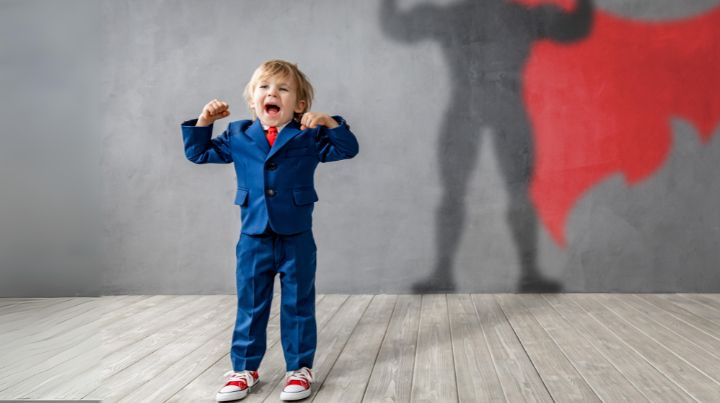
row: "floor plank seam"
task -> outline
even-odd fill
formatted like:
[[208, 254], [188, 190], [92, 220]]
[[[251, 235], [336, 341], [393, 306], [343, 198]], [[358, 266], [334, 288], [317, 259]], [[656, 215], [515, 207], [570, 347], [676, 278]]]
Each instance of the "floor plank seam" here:
[[460, 396], [460, 391], [458, 386], [457, 375], [457, 370], [455, 358], [455, 349], [453, 341], [454, 338], [450, 321], [450, 314], [449, 305], [448, 301], [447, 294], [444, 294], [445, 301], [446, 307], [446, 315], [448, 319], [448, 330], [450, 337], [450, 342], [451, 354], [453, 361], [452, 367], [453, 369], [453, 373], [455, 384], [457, 401], [459, 402]]
[[189, 385], [191, 384], [197, 379], [203, 375], [213, 367], [219, 362], [227, 357], [228, 357], [229, 353], [227, 353], [211, 364], [197, 375], [186, 383], [183, 387], [179, 389], [173, 394], [163, 401], [162, 403], [166, 403], [172, 399]]
[[[651, 316], [644, 312], [634, 305], [627, 302], [623, 300], [617, 300], [621, 303], [625, 305], [638, 312], [638, 314], [642, 315], [646, 317], [650, 320], [658, 325], [663, 327], [676, 335], [680, 338], [683, 336], [673, 330], [673, 328], [660, 322], [656, 320]], [[714, 357], [720, 362], [720, 356], [712, 351], [710, 351], [706, 348], [695, 342], [691, 339], [684, 339], [690, 342], [696, 346]], [[702, 330], [695, 327], [690, 324], [687, 324], [694, 328], [702, 332]], [[702, 333], [708, 334], [704, 332]], [[716, 340], [720, 341], [720, 339]]]
[[[685, 308], [673, 301], [661, 295], [656, 294], [655, 297], [663, 300], [667, 303], [684, 312], [690, 316], [703, 320], [707, 320], [707, 319]], [[657, 305], [653, 304], [650, 297], [646, 295], [640, 296], [654, 306]], [[667, 310], [666, 308], [660, 307], [662, 309]]]
[[350, 332], [342, 347], [333, 361], [332, 366], [328, 370], [327, 374], [323, 379], [316, 391], [313, 391], [312, 398], [309, 400], [314, 402], [315, 398], [322, 388], [328, 376], [332, 371], [336, 364], [339, 358], [342, 354], [358, 324], [359, 324], [370, 306], [377, 296], [378, 295], [373, 295], [368, 303], [363, 310], [362, 314], [358, 318], [357, 322], [353, 326]]
[[419, 340], [420, 334], [420, 330], [422, 327], [423, 316], [422, 314], [423, 310], [423, 306], [425, 303], [425, 295], [420, 295], [420, 304], [418, 314], [418, 325], [415, 338], [416, 342], [415, 354], [413, 360], [413, 368], [410, 386], [410, 398], [412, 402], [412, 400], [414, 387], [417, 370], [417, 366], [419, 349], [417, 348], [417, 344]]
[[683, 294], [680, 298], [686, 300], [689, 304], [693, 306], [697, 309], [704, 310], [706, 314], [698, 313], [697, 315], [702, 317], [706, 320], [716, 324], [720, 325], [720, 309], [717, 307], [712, 305], [708, 302], [698, 297], [694, 298]]
[[[720, 338], [696, 326], [684, 319], [678, 314], [656, 304], [646, 298], [635, 294], [635, 298], [642, 302], [643, 305], [648, 305], [656, 309], [660, 309], [669, 315], [680, 321], [687, 326], [691, 327], [696, 330], [716, 339], [720, 342]], [[670, 301], [664, 301], [669, 304], [673, 303]], [[686, 312], [691, 313], [683, 309]], [[691, 315], [697, 317], [697, 315]], [[677, 308], [682, 309], [676, 306]]]
[[387, 335], [388, 330], [394, 314], [396, 310], [399, 298], [396, 295], [395, 301], [392, 312], [391, 312], [388, 320], [386, 325], [385, 332], [381, 340], [374, 359], [370, 374], [364, 388], [362, 396], [360, 400], [361, 402], [364, 401], [371, 378], [376, 366], [377, 360], [382, 349], [383, 344]]
[[124, 309], [132, 307], [132, 306], [140, 303], [145, 301], [151, 297], [152, 296], [143, 296], [141, 297], [145, 297], [126, 305], [121, 309]]
[[[187, 352], [186, 356], [191, 354], [197, 350], [203, 347], [213, 339], [220, 334], [225, 331], [229, 331], [233, 325], [229, 325], [221, 331], [210, 336], [209, 339], [202, 343], [196, 348], [192, 350]], [[144, 385], [148, 383], [153, 381], [158, 375], [156, 375], [141, 383], [136, 385], [134, 388], [135, 390], [140, 389]], [[134, 392], [134, 390], [117, 399], [119, 401], [125, 399]], [[168, 367], [164, 368], [159, 374], [163, 374], [167, 368], [172, 367], [176, 363], [171, 363]], [[174, 391], [172, 395], [176, 394], [184, 388], [184, 386]], [[204, 370], [200, 373], [203, 373], [212, 366], [209, 366]], [[193, 380], [198, 377], [197, 376], [193, 378]], [[192, 379], [188, 383], [192, 382]], [[223, 358], [226, 356], [224, 354]], [[216, 362], [220, 360], [214, 361]]]
[[[673, 316], [687, 325], [692, 327], [720, 341], [720, 336], [701, 328], [678, 315], [677, 313], [671, 311], [664, 307], [659, 306], [655, 304], [647, 298], [642, 297], [638, 296], [639, 299], [643, 301], [647, 304], [657, 309], [661, 309], [666, 312]], [[706, 321], [712, 323], [705, 318], [694, 313], [676, 304], [670, 300], [663, 299], [665, 302], [684, 312], [688, 315], [697, 319], [701, 321]]]
[[[720, 386], [720, 381], [719, 381], [688, 360], [677, 352], [671, 349], [659, 340], [658, 340], [650, 334], [643, 330], [632, 322], [628, 320], [608, 306], [605, 306], [606, 309], [618, 317], [623, 321], [628, 324], [642, 334], [643, 334], [648, 338], [653, 341], [666, 350], [701, 373], [706, 376]], [[667, 329], [678, 337], [683, 337], [670, 329]], [[662, 326], [650, 318], [648, 317], [651, 321], [656, 323], [657, 325]]]
[[[587, 336], [585, 332], [578, 332], [599, 354], [603, 356], [608, 363], [619, 373], [626, 379], [628, 383], [634, 387], [639, 393], [645, 397], [649, 401], [653, 400], [643, 392], [642, 389], [637, 386], [627, 375], [616, 366], [611, 357], [606, 354], [600, 349], [593, 344], [591, 339]], [[560, 318], [567, 321], [567, 318], [554, 306], [549, 301], [545, 295], [542, 296], [550, 307], [557, 313]]]
[[[128, 348], [138, 343], [142, 343], [144, 339], [155, 334], [162, 329], [157, 329], [153, 333], [142, 338], [129, 344], [119, 347], [114, 350], [110, 351], [105, 351], [105, 356], [109, 356], [116, 353], [121, 350]], [[183, 320], [194, 315], [199, 313], [207, 309], [207, 306], [203, 305], [200, 305], [189, 311], [183, 316], [179, 319]], [[166, 312], [161, 312], [162, 315], [171, 315], [177, 310], [182, 309], [187, 307], [184, 305], [179, 305], [172, 308]], [[156, 351], [157, 350], [155, 350], [148, 352], [148, 356]], [[157, 349], [163, 348], [160, 345]]]
[[[335, 295], [318, 312], [326, 326], [317, 323], [323, 338], [314, 367], [318, 370], [308, 402], [443, 401], [578, 401], [715, 401], [720, 385], [720, 294], [660, 293], [462, 294], [416, 294], [406, 299], [385, 294]], [[211, 299], [204, 295], [126, 295], [39, 300], [0, 299], [0, 319], [8, 318], [7, 329], [18, 328], [5, 339], [12, 341], [15, 334], [25, 342], [8, 344], [6, 362], [0, 370], [0, 388], [11, 393], [2, 398], [59, 399], [160, 402], [214, 402], [215, 385], [230, 362], [226, 334], [232, 332], [232, 299]], [[279, 294], [274, 297], [266, 349], [275, 351], [266, 363], [267, 383], [249, 397], [251, 401], [276, 402], [284, 385], [285, 368], [281, 348]], [[92, 341], [99, 334], [100, 348]], [[89, 348], [75, 342], [90, 341]]]
[[578, 366], [576, 366], [571, 358], [554, 337], [547, 330], [537, 318], [537, 317], [532, 311], [528, 309], [524, 301], [521, 300], [520, 303], [527, 311], [531, 316], [537, 322], [541, 329], [553, 343], [557, 348], [570, 365], [573, 367], [576, 372], [585, 383], [595, 395], [597, 397], [598, 401], [602, 402], [600, 396], [597, 391], [583, 374]]
[[[676, 294], [680, 297], [689, 301], [692, 301], [699, 304], [704, 306], [708, 309], [710, 309], [714, 311], [720, 311], [720, 309], [716, 306], [703, 299], [696, 299], [692, 298], [689, 294], [685, 293], [681, 293], [683, 294]], [[703, 294], [699, 294], [697, 295], [701, 295]]]
[[701, 402], [687, 390], [675, 381], [669, 377], [666, 373], [659, 368], [647, 357], [644, 354], [633, 347], [607, 325], [593, 314], [585, 309], [584, 307], [574, 301], [571, 302], [576, 305], [582, 310], [590, 317], [597, 322], [601, 324], [604, 328], [608, 330], [619, 340], [626, 346], [633, 351], [643, 359], [646, 363], [652, 367], [666, 379], [688, 395], [691, 398], [699, 402]]
[[554, 402], [556, 402], [555, 397], [551, 394], [549, 389], [545, 381], [540, 374], [535, 362], [532, 359], [525, 347], [511, 322], [508, 317], [502, 306], [496, 299], [496, 295], [494, 293], [493, 297], [493, 301], [498, 307], [502, 313], [505, 320], [508, 324], [523, 350], [526, 356], [532, 365], [538, 377], [541, 381], [550, 398]]
[[[113, 374], [109, 374], [109, 376], [114, 376], [136, 365], [141, 362], [147, 357], [153, 354], [157, 351], [165, 347], [165, 345], [160, 345], [152, 351], [148, 351], [146, 355], [139, 359], [126, 366]], [[184, 319], [197, 313], [207, 308], [201, 305], [200, 307], [185, 314], [181, 319]], [[142, 342], [149, 335], [141, 339], [126, 346], [124, 346], [113, 351], [112, 353], [106, 354], [106, 356], [129, 346]], [[83, 398], [83, 399], [88, 396], [97, 391], [102, 386], [98, 386], [98, 387], [87, 393]], [[213, 334], [210, 338], [211, 339], [225, 330], [229, 327], [227, 326], [219, 331]], [[183, 305], [179, 305], [179, 306], [171, 309], [164, 314], [167, 314], [183, 307]], [[205, 344], [206, 343], [201, 343], [196, 349]], [[148, 380], [142, 383], [143, 385], [151, 380]], [[123, 398], [128, 395], [123, 395], [119, 400]], [[157, 330], [152, 333], [156, 335]], [[196, 350], [194, 349], [188, 353]]]
[[[495, 356], [492, 352], [492, 348], [489, 343], [489, 337], [486, 331], [486, 326], [483, 325], [479, 311], [474, 299], [471, 294], [470, 300], [474, 308], [476, 316], [481, 327], [485, 341], [485, 344], [488, 350], [496, 375], [500, 372], [496, 361]], [[498, 382], [503, 393], [504, 398], [506, 403], [509, 402], [506, 389], [502, 382]]]

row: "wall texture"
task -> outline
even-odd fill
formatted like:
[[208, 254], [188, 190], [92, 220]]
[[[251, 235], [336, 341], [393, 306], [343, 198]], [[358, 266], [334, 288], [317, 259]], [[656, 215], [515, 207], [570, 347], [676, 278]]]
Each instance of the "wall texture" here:
[[101, 210], [99, 186], [101, 179], [101, 144], [99, 100], [100, 4], [96, 2], [71, 0], [62, 2], [9, 0], [0, 2], [0, 117], [1, 123], [0, 136], [0, 296], [34, 296], [99, 295], [102, 285], [102, 275], [106, 269], [101, 254]]
[[[35, 247], [39, 256], [55, 247], [71, 251], [64, 223], [47, 237], [29, 234], [22, 243], [15, 235], [43, 214], [60, 221], [79, 211], [83, 258], [30, 259], [17, 248], [5, 248], [0, 263], [20, 286], [2, 286], [3, 295], [154, 293], [234, 293], [235, 246], [240, 228], [238, 206], [233, 205], [235, 174], [229, 165], [195, 165], [184, 159], [179, 123], [198, 115], [204, 103], [215, 97], [230, 102], [232, 116], [215, 124], [217, 135], [230, 120], [249, 118], [241, 93], [254, 68], [265, 59], [282, 58], [296, 62], [317, 88], [314, 109], [345, 116], [360, 141], [360, 154], [352, 160], [320, 165], [315, 179], [319, 195], [314, 224], [318, 253], [317, 291], [359, 293], [560, 291], [567, 292], [601, 292], [719, 291], [720, 184], [715, 173], [720, 167], [720, 102], [717, 72], [720, 62], [720, 0], [638, 0], [550, 1], [453, 0], [271, 1], [102, 1], [92, 11], [99, 22], [90, 55], [100, 55], [99, 85], [85, 94], [96, 100], [97, 125], [70, 135], [79, 146], [66, 152], [87, 177], [87, 197], [75, 197], [61, 210], [52, 201], [30, 208], [18, 196], [17, 209], [29, 217], [1, 230], [6, 239]], [[54, 137], [40, 127], [28, 144]], [[74, 172], [66, 164], [44, 164], [48, 171]], [[619, 49], [638, 56], [638, 60], [615, 57]], [[16, 218], [4, 204], [1, 212]]]

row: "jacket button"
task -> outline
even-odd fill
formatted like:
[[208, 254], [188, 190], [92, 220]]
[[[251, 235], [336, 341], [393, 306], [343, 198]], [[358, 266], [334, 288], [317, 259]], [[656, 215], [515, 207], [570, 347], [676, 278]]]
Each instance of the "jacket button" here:
[[266, 192], [267, 195], [271, 197], [275, 196], [276, 195], [276, 191], [273, 189], [267, 189]]
[[267, 169], [272, 171], [277, 169], [278, 168], [277, 163], [270, 161], [267, 165]]

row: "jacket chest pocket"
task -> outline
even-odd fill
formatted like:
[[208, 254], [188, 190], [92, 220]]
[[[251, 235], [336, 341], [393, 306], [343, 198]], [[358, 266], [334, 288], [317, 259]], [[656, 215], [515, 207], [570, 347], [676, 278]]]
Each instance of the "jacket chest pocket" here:
[[290, 157], [307, 156], [313, 154], [313, 150], [310, 146], [302, 145], [296, 145], [298, 146], [293, 146], [286, 149], [285, 156]]
[[235, 199], [234, 204], [239, 205], [244, 207], [248, 205], [248, 190], [243, 188], [238, 188], [237, 190]]

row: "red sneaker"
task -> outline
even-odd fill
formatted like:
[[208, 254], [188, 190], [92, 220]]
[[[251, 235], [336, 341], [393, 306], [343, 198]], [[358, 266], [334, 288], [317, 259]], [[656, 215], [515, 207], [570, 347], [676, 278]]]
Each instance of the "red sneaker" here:
[[258, 382], [259, 376], [258, 371], [245, 371], [240, 371], [242, 372], [229, 371], [224, 374], [224, 376], [230, 375], [230, 377], [223, 387], [216, 393], [216, 400], [220, 402], [238, 400], [246, 397], [249, 390]]
[[285, 379], [285, 386], [280, 397], [282, 401], [291, 401], [303, 399], [311, 395], [311, 385], [313, 381], [312, 373], [309, 368], [304, 367], [298, 370], [287, 372]]

